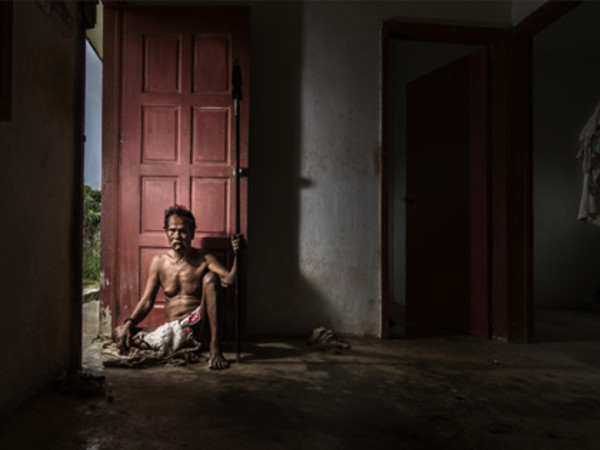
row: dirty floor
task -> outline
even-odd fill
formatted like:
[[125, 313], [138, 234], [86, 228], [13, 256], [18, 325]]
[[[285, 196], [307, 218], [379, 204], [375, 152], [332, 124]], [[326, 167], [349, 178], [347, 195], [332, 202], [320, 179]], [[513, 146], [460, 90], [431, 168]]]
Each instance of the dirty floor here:
[[[12, 418], [0, 425], [0, 449], [10, 449], [330, 449], [598, 449], [600, 443], [600, 334], [573, 336], [568, 339], [554, 339], [528, 344], [504, 344], [482, 339], [449, 335], [425, 338], [386, 341], [352, 338], [350, 350], [340, 350], [333, 346], [307, 346], [303, 340], [244, 343], [242, 361], [223, 372], [209, 371], [204, 364], [136, 370], [128, 369], [105, 369], [104, 395], [84, 398], [84, 392], [49, 389], [23, 406]], [[548, 336], [568, 323], [563, 317], [550, 314], [546, 317]], [[600, 314], [595, 315], [589, 325], [600, 331]]]

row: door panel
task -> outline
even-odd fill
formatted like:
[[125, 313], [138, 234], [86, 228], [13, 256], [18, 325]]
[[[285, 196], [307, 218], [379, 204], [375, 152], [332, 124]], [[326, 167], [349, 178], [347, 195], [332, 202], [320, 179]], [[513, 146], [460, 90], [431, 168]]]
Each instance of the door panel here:
[[[230, 83], [233, 60], [238, 58], [244, 77], [244, 98], [241, 104], [241, 165], [247, 167], [249, 49], [248, 8], [159, 8], [131, 8], [123, 11], [121, 120], [122, 136], [119, 159], [118, 276], [116, 319], [117, 324], [130, 315], [144, 289], [149, 264], [153, 256], [167, 249], [163, 226], [163, 213], [171, 204], [181, 204], [191, 209], [198, 221], [194, 245], [213, 253], [225, 264], [231, 261], [229, 237], [234, 232], [235, 184], [233, 178], [234, 151], [233, 106]], [[157, 305], [141, 326], [156, 326], [164, 322], [164, 296], [161, 291], [157, 299]], [[246, 183], [244, 179], [241, 195], [242, 210], [241, 231], [246, 235]], [[232, 329], [233, 315], [226, 312], [226, 329]], [[233, 309], [233, 300], [229, 294], [225, 310]]]
[[489, 335], [487, 265], [487, 191], [487, 160], [488, 144], [487, 121], [487, 55], [485, 50], [481, 50], [407, 84], [407, 261], [406, 312], [409, 329], [420, 331], [438, 329], [485, 336]]

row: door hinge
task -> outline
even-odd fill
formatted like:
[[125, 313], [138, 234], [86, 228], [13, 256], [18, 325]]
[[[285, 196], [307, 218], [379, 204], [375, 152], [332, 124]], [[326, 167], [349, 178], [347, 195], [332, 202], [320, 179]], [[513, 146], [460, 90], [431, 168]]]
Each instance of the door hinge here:
[[123, 144], [123, 130], [122, 127], [119, 131], [119, 144]]
[[239, 167], [236, 174], [236, 168], [233, 169], [233, 177], [236, 177], [236, 175], [239, 175], [240, 178], [248, 177], [248, 168], [245, 168]]

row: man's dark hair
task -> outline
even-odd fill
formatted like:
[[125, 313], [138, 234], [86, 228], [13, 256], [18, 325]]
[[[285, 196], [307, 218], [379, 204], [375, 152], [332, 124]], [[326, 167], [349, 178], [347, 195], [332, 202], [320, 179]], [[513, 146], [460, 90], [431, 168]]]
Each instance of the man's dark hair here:
[[164, 218], [164, 229], [167, 230], [169, 217], [172, 215], [176, 215], [185, 219], [190, 227], [192, 231], [195, 231], [196, 227], [195, 219], [192, 213], [188, 209], [183, 206], [179, 205], [174, 205], [165, 210]]

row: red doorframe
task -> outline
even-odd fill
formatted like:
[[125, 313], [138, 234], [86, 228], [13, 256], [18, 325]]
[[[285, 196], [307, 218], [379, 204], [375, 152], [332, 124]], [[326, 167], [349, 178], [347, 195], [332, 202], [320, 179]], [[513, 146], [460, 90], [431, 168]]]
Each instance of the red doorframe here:
[[490, 205], [488, 226], [490, 239], [490, 256], [487, 269], [491, 280], [489, 296], [491, 316], [490, 321], [492, 337], [499, 340], [529, 341], [533, 332], [533, 288], [532, 145], [532, 89], [531, 48], [532, 36], [576, 6], [581, 2], [549, 1], [515, 27], [508, 30], [413, 23], [384, 22], [382, 34], [382, 157], [381, 194], [382, 203], [381, 230], [382, 338], [389, 338], [390, 301], [389, 281], [389, 188], [388, 184], [389, 174], [389, 40], [396, 39], [435, 42], [488, 45], [491, 57], [491, 154], [489, 159]]
[[[532, 41], [535, 34], [576, 7], [581, 1], [560, 1], [550, 0], [513, 28], [510, 39], [505, 39], [498, 44], [498, 68], [503, 72], [499, 80], [506, 85], [494, 93], [498, 96], [492, 100], [500, 110], [493, 118], [496, 130], [497, 146], [494, 152], [492, 188], [493, 202], [499, 206], [494, 212], [493, 256], [492, 267], [496, 267], [493, 273], [492, 312], [495, 337], [502, 340], [531, 341], [534, 332], [533, 277], [533, 197], [532, 89]], [[506, 171], [498, 174], [496, 168]], [[502, 89], [506, 95], [501, 96]]]

